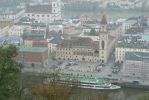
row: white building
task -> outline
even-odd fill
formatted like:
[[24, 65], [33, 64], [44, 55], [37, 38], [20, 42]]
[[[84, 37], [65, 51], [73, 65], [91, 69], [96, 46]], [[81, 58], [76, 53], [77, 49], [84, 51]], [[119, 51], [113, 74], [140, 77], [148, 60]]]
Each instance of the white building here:
[[149, 53], [149, 43], [145, 40], [148, 38], [149, 40], [149, 36], [144, 38], [143, 40], [142, 36], [136, 36], [132, 37], [126, 36], [127, 37], [122, 37], [118, 42], [116, 45], [115, 50], [115, 60], [118, 61], [124, 61], [124, 59], [126, 52], [142, 52]]
[[9, 32], [10, 27], [14, 25], [14, 23], [12, 22], [7, 22], [3, 21], [1, 22], [0, 20], [0, 35], [10, 35], [8, 34]]
[[147, 21], [148, 27], [149, 25], [149, 18], [148, 16]]
[[49, 32], [52, 31], [54, 31], [58, 33], [61, 32], [63, 35], [63, 31], [64, 27], [62, 24], [49, 24]]
[[28, 27], [30, 26], [18, 25], [13, 25], [9, 30], [9, 35], [12, 35], [19, 36], [23, 35], [24, 31], [30, 28]]
[[31, 31], [38, 31], [47, 32], [47, 25], [44, 23], [34, 23], [32, 24], [31, 25]]
[[23, 9], [19, 9], [15, 8], [17, 9], [6, 8], [4, 9], [0, 9], [0, 20], [3, 21], [12, 21], [16, 22], [17, 21], [23, 16], [24, 16], [24, 14], [25, 10]]
[[129, 29], [133, 27], [133, 24], [134, 26], [137, 22], [137, 20], [132, 18], [133, 19], [129, 19], [123, 22], [121, 28], [122, 26], [121, 30], [122, 28], [122, 33], [124, 33]]
[[56, 20], [60, 20], [61, 18], [61, 1], [59, 0], [53, 0], [49, 3], [51, 4], [44, 4], [30, 5], [26, 8], [25, 15], [32, 19], [40, 20], [42, 22], [46, 23], [50, 23]]
[[57, 45], [61, 43], [64, 38], [61, 34], [53, 33], [51, 33], [49, 37], [49, 39], [47, 39], [48, 43], [48, 48], [49, 52], [55, 52], [57, 49]]
[[124, 66], [123, 67], [122, 71], [124, 76], [137, 77], [139, 77], [144, 78], [149, 77], [149, 66], [148, 68], [149, 62], [149, 53], [137, 52], [132, 52], [134, 53], [130, 52], [127, 52], [125, 56]]

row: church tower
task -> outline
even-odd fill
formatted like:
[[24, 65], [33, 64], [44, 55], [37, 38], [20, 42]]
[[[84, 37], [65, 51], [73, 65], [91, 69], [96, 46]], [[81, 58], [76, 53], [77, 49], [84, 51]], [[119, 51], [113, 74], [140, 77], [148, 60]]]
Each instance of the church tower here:
[[57, 13], [61, 12], [61, 0], [52, 0], [52, 13]]
[[56, 20], [59, 19], [61, 19], [61, 0], [53, 0], [51, 1], [52, 3], [52, 12], [54, 17], [57, 17]]
[[107, 53], [108, 49], [107, 51], [108, 47], [107, 49], [108, 45], [108, 35], [107, 24], [107, 20], [106, 16], [103, 16], [100, 24], [99, 35], [99, 57], [100, 63], [106, 63], [108, 58], [107, 55], [108, 57]]

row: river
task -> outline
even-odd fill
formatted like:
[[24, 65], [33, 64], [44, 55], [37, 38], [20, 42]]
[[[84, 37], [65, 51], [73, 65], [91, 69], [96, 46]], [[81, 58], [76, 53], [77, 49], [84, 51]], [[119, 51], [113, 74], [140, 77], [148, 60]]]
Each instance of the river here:
[[79, 16], [83, 14], [94, 16], [95, 18], [99, 18], [100, 20], [100, 16], [101, 17], [105, 14], [106, 15], [110, 18], [112, 19], [123, 18], [135, 17], [142, 16], [149, 16], [149, 11], [145, 11], [141, 10], [137, 11], [139, 10], [133, 11], [135, 10], [111, 10], [107, 9], [103, 10], [99, 9], [100, 10], [95, 10], [94, 12], [90, 12], [76, 11], [63, 11], [62, 14], [65, 19], [66, 16], [66, 18], [74, 16]]
[[107, 91], [99, 90], [90, 90], [86, 89], [76, 90], [76, 91], [73, 96], [73, 99], [71, 100], [100, 100], [96, 98], [98, 98], [98, 97], [101, 93], [105, 94], [109, 94], [108, 95], [110, 98], [110, 100], [138, 100], [138, 96], [142, 94], [144, 92], [148, 90], [139, 89], [127, 88], [122, 88], [118, 90], [110, 90], [112, 91], [106, 90]]
[[[118, 90], [100, 90], [84, 89], [74, 89], [74, 91], [72, 91], [72, 99], [70, 100], [100, 100], [96, 98], [98, 98], [98, 97], [101, 93], [105, 94], [109, 94], [108, 95], [110, 98], [110, 100], [136, 100], [138, 99], [136, 98], [144, 92], [149, 90], [142, 89], [126, 88], [122, 88]], [[22, 76], [24, 83], [33, 81], [36, 82], [36, 81], [38, 82], [42, 82], [44, 78], [42, 77], [44, 76], [35, 75], [31, 73], [29, 75], [29, 73], [27, 74], [23, 74], [23, 78]], [[33, 83], [32, 85], [34, 85]]]

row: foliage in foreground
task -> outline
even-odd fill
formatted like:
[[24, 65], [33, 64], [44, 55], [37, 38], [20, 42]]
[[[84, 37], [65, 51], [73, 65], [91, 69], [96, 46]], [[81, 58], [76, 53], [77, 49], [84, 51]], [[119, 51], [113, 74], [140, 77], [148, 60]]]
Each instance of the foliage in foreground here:
[[141, 94], [143, 95], [140, 95], [138, 100], [149, 100], [149, 92], [145, 92], [143, 93]]
[[[59, 76], [56, 74], [50, 75], [52, 78], [52, 80], [46, 84], [42, 84], [38, 85], [35, 87], [34, 88], [32, 93], [34, 97], [35, 95], [36, 100], [86, 100], [84, 99], [91, 100], [108, 100], [109, 98], [107, 94], [102, 93], [98, 93], [98, 95], [94, 96], [93, 96], [89, 94], [87, 95], [89, 96], [82, 96], [81, 93], [81, 89], [77, 87], [80, 83], [76, 81], [75, 80], [71, 82], [68, 80], [66, 80], [66, 82], [62, 84], [59, 84], [59, 80], [58, 82]], [[70, 87], [70, 84], [74, 84], [74, 86]]]
[[0, 100], [8, 100], [8, 98], [12, 97], [10, 96], [15, 96], [17, 93], [16, 88], [17, 90], [18, 84], [18, 80], [20, 73], [20, 68], [19, 64], [15, 62], [13, 58], [17, 55], [17, 48], [15, 46], [9, 45], [11, 46], [0, 47]]

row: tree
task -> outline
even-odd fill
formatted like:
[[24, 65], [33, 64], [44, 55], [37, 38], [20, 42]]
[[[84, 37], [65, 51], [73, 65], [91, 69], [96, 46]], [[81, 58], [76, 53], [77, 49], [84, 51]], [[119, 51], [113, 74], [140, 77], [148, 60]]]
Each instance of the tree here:
[[93, 27], [90, 31], [89, 35], [94, 36], [98, 35], [97, 34], [94, 28]]
[[16, 89], [18, 86], [18, 81], [20, 73], [20, 65], [16, 62], [15, 61], [13, 58], [17, 55], [17, 48], [15, 46], [11, 45], [9, 46], [1, 46], [0, 49], [0, 100], [8, 100], [8, 98], [12, 97], [10, 96], [15, 96], [17, 93]]
[[40, 84], [37, 86], [38, 88], [35, 87], [33, 90], [33, 94], [36, 98], [38, 100], [42, 100], [40, 99], [45, 100], [43, 99], [52, 100], [68, 100], [71, 88], [69, 87], [67, 83], [63, 84], [59, 84], [58, 81], [59, 77], [58, 73], [54, 73], [50, 75], [51, 79], [50, 77], [50, 82], [47, 84]]
[[138, 100], [149, 100], [149, 92], [147, 92], [143, 93], [143, 94], [139, 96]]

